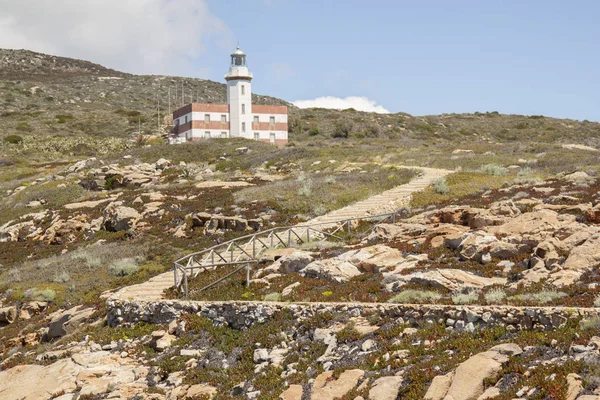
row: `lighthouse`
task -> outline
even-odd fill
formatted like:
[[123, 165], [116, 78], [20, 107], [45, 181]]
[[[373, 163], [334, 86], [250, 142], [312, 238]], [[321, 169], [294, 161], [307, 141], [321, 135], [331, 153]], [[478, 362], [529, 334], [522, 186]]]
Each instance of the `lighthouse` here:
[[230, 121], [230, 133], [231, 137], [248, 137], [248, 133], [251, 128], [252, 117], [251, 82], [253, 76], [249, 71], [246, 62], [246, 54], [238, 47], [231, 55], [231, 61], [229, 70], [225, 77], [227, 84], [227, 104], [229, 105]]
[[248, 68], [246, 60], [246, 54], [238, 47], [231, 53], [229, 71], [225, 76], [227, 104], [208, 104], [194, 103], [185, 105], [173, 112], [174, 131], [170, 143], [211, 139], [242, 138], [270, 143], [279, 146], [285, 146], [288, 141], [288, 120], [287, 107], [282, 105], [252, 104], [252, 95], [251, 84], [253, 77]]

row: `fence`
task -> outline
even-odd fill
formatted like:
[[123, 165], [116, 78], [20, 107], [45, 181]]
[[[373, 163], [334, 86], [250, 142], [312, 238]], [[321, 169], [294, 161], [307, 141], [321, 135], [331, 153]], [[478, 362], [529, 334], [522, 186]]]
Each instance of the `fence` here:
[[[239, 266], [235, 270], [200, 289], [200, 291], [210, 288], [244, 269], [246, 273], [246, 286], [250, 283], [251, 265], [260, 262], [260, 257], [266, 250], [282, 248], [291, 248], [309, 242], [318, 242], [329, 240], [345, 241], [353, 235], [370, 231], [377, 225], [389, 221], [395, 224], [396, 212], [378, 215], [347, 219], [339, 221], [327, 222], [289, 227], [280, 227], [262, 231], [240, 237], [192, 254], [187, 255], [174, 262], [174, 282], [175, 288], [183, 292], [186, 297], [189, 293], [188, 278], [196, 276], [203, 271], [226, 266]], [[368, 222], [371, 226], [364, 232], [360, 232], [360, 222]]]

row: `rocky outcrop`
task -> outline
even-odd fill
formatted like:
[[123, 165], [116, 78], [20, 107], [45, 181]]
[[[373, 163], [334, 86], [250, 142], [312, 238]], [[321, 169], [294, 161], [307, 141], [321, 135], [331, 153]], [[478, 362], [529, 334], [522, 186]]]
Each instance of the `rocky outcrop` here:
[[360, 270], [352, 264], [339, 258], [331, 258], [312, 262], [299, 271], [300, 275], [305, 277], [312, 278], [323, 279], [341, 283], [345, 282], [354, 277], [361, 275]]
[[333, 371], [326, 371], [317, 376], [313, 384], [313, 388], [310, 397], [311, 400], [333, 400], [345, 396], [348, 392], [356, 387], [364, 375], [364, 371], [356, 369], [352, 370], [347, 370], [341, 373], [337, 379], [333, 378]]
[[47, 335], [49, 339], [57, 338], [65, 335], [70, 332], [72, 332], [86, 321], [93, 314], [94, 310], [93, 308], [84, 308], [77, 306], [70, 309], [62, 311], [57, 311], [49, 316], [50, 320], [48, 332]]
[[11, 324], [14, 322], [17, 317], [17, 308], [14, 306], [8, 306], [10, 307], [6, 307], [0, 308], [0, 326], [4, 324]]
[[479, 289], [490, 286], [506, 284], [506, 278], [488, 278], [477, 275], [476, 274], [458, 269], [436, 269], [432, 270], [415, 272], [407, 275], [401, 274], [395, 274], [386, 276], [383, 281], [388, 291], [398, 291], [403, 286], [409, 283], [417, 283], [426, 285], [432, 287], [443, 287], [452, 291], [457, 291], [465, 289]]
[[123, 206], [121, 201], [111, 203], [105, 208], [102, 226], [106, 230], [116, 232], [134, 229], [142, 217], [136, 210], [130, 207]]
[[514, 344], [502, 344], [493, 347], [488, 351], [474, 355], [458, 366], [454, 372], [432, 382], [425, 396], [426, 400], [477, 400], [484, 392], [485, 387], [484, 384], [496, 379], [502, 368], [503, 364], [507, 363], [510, 356], [521, 354], [522, 352], [521, 348]]

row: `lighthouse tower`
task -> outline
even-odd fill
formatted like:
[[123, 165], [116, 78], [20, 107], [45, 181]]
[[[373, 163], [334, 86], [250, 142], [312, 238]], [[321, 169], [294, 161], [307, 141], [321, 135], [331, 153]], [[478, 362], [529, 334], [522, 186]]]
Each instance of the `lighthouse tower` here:
[[246, 64], [246, 54], [238, 47], [231, 55], [231, 62], [229, 72], [224, 76], [227, 83], [227, 103], [229, 107], [230, 125], [230, 137], [237, 137], [252, 138], [252, 124], [251, 82], [253, 75], [249, 71]]

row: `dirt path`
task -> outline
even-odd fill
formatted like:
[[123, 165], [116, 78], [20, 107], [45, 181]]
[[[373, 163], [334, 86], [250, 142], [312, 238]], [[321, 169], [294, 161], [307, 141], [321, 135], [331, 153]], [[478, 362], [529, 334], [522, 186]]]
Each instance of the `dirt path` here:
[[[429, 168], [413, 167], [420, 169], [423, 173], [408, 183], [389, 190], [364, 200], [331, 212], [300, 225], [306, 225], [326, 223], [378, 214], [389, 213], [394, 211], [410, 202], [412, 193], [422, 190], [438, 179], [452, 173], [452, 171]], [[174, 284], [173, 272], [169, 271], [156, 276], [143, 283], [125, 287], [112, 294], [110, 298], [117, 300], [128, 300], [155, 301], [163, 299], [163, 292]]]

